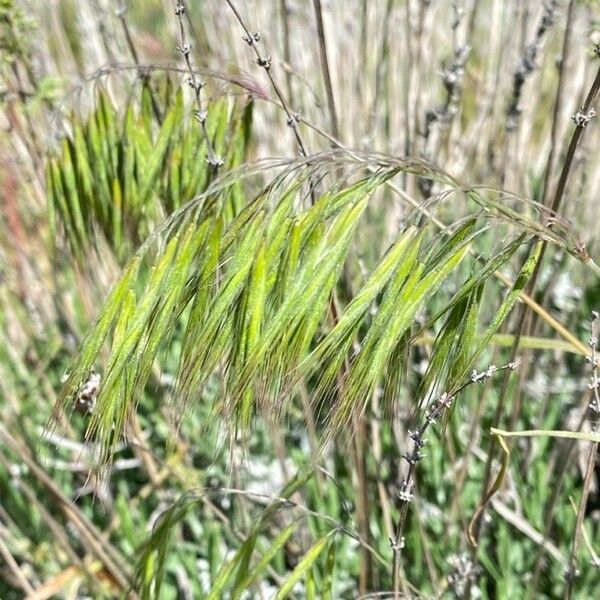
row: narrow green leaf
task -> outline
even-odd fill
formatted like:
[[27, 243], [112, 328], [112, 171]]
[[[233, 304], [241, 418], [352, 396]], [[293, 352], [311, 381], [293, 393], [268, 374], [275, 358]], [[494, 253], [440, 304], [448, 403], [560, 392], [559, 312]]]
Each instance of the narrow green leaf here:
[[247, 556], [252, 553], [256, 539], [256, 535], [252, 534], [244, 543], [232, 559], [224, 564], [221, 568], [211, 588], [210, 592], [205, 600], [221, 600], [224, 596], [224, 592], [229, 581], [236, 569], [241, 567], [245, 556]]
[[288, 597], [294, 587], [304, 576], [316, 561], [329, 542], [331, 537], [337, 532], [333, 530], [320, 539], [309, 549], [296, 567], [282, 585], [275, 596], [273, 600], [282, 600]]
[[281, 551], [289, 539], [297, 528], [298, 523], [294, 522], [282, 530], [275, 538], [270, 546], [262, 555], [259, 561], [249, 569], [243, 570], [239, 568], [237, 578], [232, 593], [232, 600], [238, 600], [243, 592], [249, 589], [258, 579], [266, 569], [277, 553]]
[[322, 588], [322, 594], [321, 596], [322, 600], [333, 600], [334, 573], [335, 569], [336, 546], [334, 538], [330, 543], [326, 562], [324, 570], [324, 576]]

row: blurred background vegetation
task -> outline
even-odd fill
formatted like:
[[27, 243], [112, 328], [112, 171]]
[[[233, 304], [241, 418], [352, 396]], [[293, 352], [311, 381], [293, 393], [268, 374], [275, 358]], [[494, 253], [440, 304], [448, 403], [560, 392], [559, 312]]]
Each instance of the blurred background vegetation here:
[[[598, 121], [585, 103], [599, 66], [600, 4], [595, 0], [379, 0], [250, 0], [233, 3], [248, 30], [261, 36], [250, 45], [230, 3], [219, 0], [188, 0], [179, 16], [172, 0], [0, 0], [0, 598], [393, 598], [394, 556], [400, 564], [402, 598], [594, 598], [600, 583], [600, 497], [595, 444], [545, 436], [511, 439], [509, 463], [489, 429], [595, 431], [591, 313], [600, 306], [597, 267], [600, 175]], [[428, 439], [408, 490], [406, 482], [414, 435], [443, 392], [453, 392], [453, 407], [426, 431]], [[516, 373], [497, 372], [480, 384], [469, 377], [519, 358]], [[398, 274], [405, 268], [424, 282], [418, 302]], [[498, 485], [476, 524], [472, 520], [495, 481]], [[545, 245], [533, 276], [526, 260]], [[377, 320], [388, 309], [407, 323]], [[207, 316], [195, 321], [194, 305], [204, 302]], [[215, 239], [217, 256], [211, 272], [209, 251]], [[478, 547], [468, 537], [474, 525]]]

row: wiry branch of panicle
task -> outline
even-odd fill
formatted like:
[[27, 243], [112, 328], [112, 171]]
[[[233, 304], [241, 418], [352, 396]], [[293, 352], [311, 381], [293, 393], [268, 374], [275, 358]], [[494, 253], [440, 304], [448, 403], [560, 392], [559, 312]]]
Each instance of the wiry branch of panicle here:
[[256, 56], [256, 63], [265, 70], [273, 89], [287, 116], [287, 125], [292, 128], [300, 154], [306, 158], [308, 155], [307, 147], [298, 128], [300, 117], [299, 113], [293, 110], [288, 103], [281, 89], [274, 78], [271, 69], [272, 61], [271, 57], [262, 53], [259, 47], [261, 36], [259, 31], [251, 32], [234, 3], [230, 0], [225, 0], [234, 14], [237, 20], [244, 31], [243, 39], [254, 52]]
[[400, 503], [400, 516], [396, 526], [395, 535], [390, 541], [394, 556], [393, 574], [394, 582], [394, 591], [399, 591], [399, 584], [402, 549], [406, 546], [403, 534], [409, 504], [415, 499], [412, 491], [416, 466], [425, 456], [422, 451], [427, 442], [425, 435], [430, 426], [443, 416], [452, 405], [457, 396], [468, 386], [484, 382], [496, 373], [506, 370], [515, 370], [519, 364], [515, 361], [500, 367], [492, 365], [480, 372], [473, 370], [470, 378], [453, 391], [443, 393], [434, 401], [425, 414], [425, 418], [418, 429], [408, 431], [408, 435], [412, 442], [411, 450], [401, 455], [408, 465], [408, 470], [405, 478], [401, 484], [398, 496]]
[[[583, 534], [583, 524], [595, 467], [598, 448], [598, 442], [592, 444], [587, 457], [587, 463], [582, 492], [578, 507], [576, 521], [568, 564], [564, 574], [566, 585], [565, 599], [571, 598], [572, 590], [575, 580], [580, 576], [580, 570], [577, 566], [577, 557]], [[588, 343], [590, 350], [587, 360], [592, 366], [592, 374], [588, 386], [592, 393], [592, 398], [588, 406], [589, 416], [593, 433], [600, 433], [600, 374], [598, 360], [598, 328], [600, 321], [600, 312], [593, 310], [591, 317], [591, 334]]]
[[223, 165], [223, 158], [215, 153], [212, 142], [208, 133], [206, 124], [208, 113], [203, 105], [202, 96], [202, 90], [205, 84], [194, 71], [191, 56], [192, 47], [187, 38], [184, 22], [184, 16], [186, 12], [186, 8], [182, 0], [177, 0], [175, 7], [175, 14], [178, 18], [180, 35], [180, 43], [176, 49], [183, 55], [189, 74], [188, 83], [194, 92], [196, 105], [195, 117], [202, 129], [207, 146], [207, 161], [209, 165], [216, 169]]
[[600, 313], [596, 311], [592, 311], [592, 318], [591, 323], [592, 327], [591, 336], [588, 343], [590, 347], [590, 354], [587, 359], [591, 363], [593, 372], [588, 387], [593, 393], [593, 398], [589, 405], [590, 415], [592, 422], [592, 428], [595, 433], [600, 432], [600, 378], [598, 360], [598, 347], [597, 326], [600, 319]]

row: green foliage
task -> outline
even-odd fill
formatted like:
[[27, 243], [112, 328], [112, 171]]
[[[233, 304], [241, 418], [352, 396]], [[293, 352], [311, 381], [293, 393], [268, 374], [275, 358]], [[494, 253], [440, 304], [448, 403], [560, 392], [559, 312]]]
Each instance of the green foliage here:
[[[182, 92], [175, 93], [161, 123], [156, 124], [150, 105], [149, 88], [146, 84], [140, 91], [140, 98], [131, 97], [122, 115], [113, 104], [106, 91], [99, 91], [95, 108], [83, 122], [72, 116], [72, 133], [63, 139], [60, 154], [48, 161], [46, 180], [49, 194], [50, 221], [55, 231], [59, 226], [65, 233], [72, 249], [81, 260], [91, 245], [99, 243], [98, 236], [109, 245], [121, 261], [125, 261], [156, 225], [190, 199], [206, 190], [214, 176], [206, 160], [206, 143], [200, 130], [184, 109]], [[244, 163], [251, 118], [252, 104], [239, 111], [230, 100], [216, 100], [211, 106], [211, 117], [208, 130], [213, 146], [224, 156], [228, 169]], [[239, 206], [239, 193], [234, 188], [231, 193], [231, 206]]]
[[[231, 598], [239, 599], [243, 592], [250, 589], [262, 577], [265, 570], [283, 550], [284, 546], [295, 532], [298, 526], [298, 519], [307, 515], [295, 516], [275, 537], [271, 543], [262, 550], [258, 547], [258, 543], [263, 541], [273, 521], [283, 510], [293, 508], [294, 504], [288, 499], [305, 485], [312, 475], [304, 473], [300, 473], [289, 481], [274, 500], [265, 508], [250, 533], [230, 560], [224, 562], [213, 580], [207, 600], [218, 600], [226, 595], [226, 591], [230, 590]], [[149, 539], [140, 548], [137, 571], [138, 588], [145, 600], [160, 598], [166, 562], [166, 554], [171, 544], [171, 535], [174, 527], [180, 521], [209, 494], [208, 490], [197, 493], [189, 492], [160, 516], [160, 520]], [[278, 597], [285, 598], [294, 586], [318, 558], [327, 541], [336, 533], [336, 529], [331, 529], [328, 534], [316, 543], [281, 586]], [[330, 580], [333, 567], [333, 554], [327, 558], [326, 569]], [[258, 554], [258, 560], [253, 559]]]

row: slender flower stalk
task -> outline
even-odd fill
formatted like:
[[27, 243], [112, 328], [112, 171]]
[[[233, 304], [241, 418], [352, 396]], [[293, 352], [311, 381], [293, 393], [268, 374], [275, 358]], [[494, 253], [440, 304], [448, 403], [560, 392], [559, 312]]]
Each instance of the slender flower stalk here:
[[473, 384], [482, 383], [500, 371], [512, 371], [516, 369], [518, 363], [514, 361], [501, 367], [489, 366], [486, 370], [479, 372], [474, 370], [470, 378], [453, 391], [444, 393], [436, 399], [426, 413], [424, 420], [418, 429], [408, 431], [408, 435], [412, 442], [412, 447], [410, 451], [403, 454], [402, 458], [408, 463], [408, 471], [402, 483], [398, 496], [400, 503], [400, 515], [395, 528], [395, 537], [389, 541], [393, 552], [393, 591], [397, 598], [400, 590], [402, 551], [405, 545], [405, 540], [403, 535], [410, 503], [414, 500], [413, 488], [416, 466], [424, 457], [422, 450], [427, 443], [425, 436], [428, 429], [439, 420], [452, 405], [456, 398], [464, 389]]
[[175, 7], [175, 14], [178, 18], [179, 22], [180, 42], [177, 48], [183, 56], [189, 73], [188, 83], [194, 92], [196, 105], [196, 109], [194, 116], [201, 128], [207, 145], [207, 161], [210, 166], [216, 169], [223, 165], [223, 158], [216, 154], [208, 132], [206, 122], [208, 117], [208, 113], [203, 104], [202, 97], [202, 90], [206, 84], [198, 76], [194, 70], [191, 57], [192, 45], [188, 42], [184, 20], [184, 16], [187, 10], [182, 0], [177, 0]]
[[259, 43], [261, 39], [260, 31], [251, 32], [234, 3], [230, 0], [225, 0], [244, 31], [243, 39], [252, 49], [256, 56], [256, 61], [258, 65], [264, 69], [267, 75], [275, 93], [281, 104], [286, 114], [288, 126], [292, 128], [298, 147], [300, 154], [304, 157], [308, 156], [307, 148], [302, 136], [298, 128], [300, 120], [299, 114], [290, 107], [281, 89], [274, 78], [271, 69], [271, 57], [262, 53], [259, 47]]
[[[593, 442], [589, 450], [586, 465], [586, 469], [581, 497], [579, 503], [568, 566], [565, 572], [566, 586], [565, 598], [570, 599], [572, 596], [574, 583], [580, 573], [576, 563], [583, 533], [583, 523], [593, 477], [599, 443]], [[588, 409], [592, 432], [596, 433], [600, 432], [600, 374], [598, 360], [598, 328], [600, 320], [600, 313], [593, 310], [591, 320], [591, 335], [588, 343], [590, 348], [590, 355], [588, 359], [592, 366], [592, 374], [588, 386], [592, 393], [592, 397]]]

